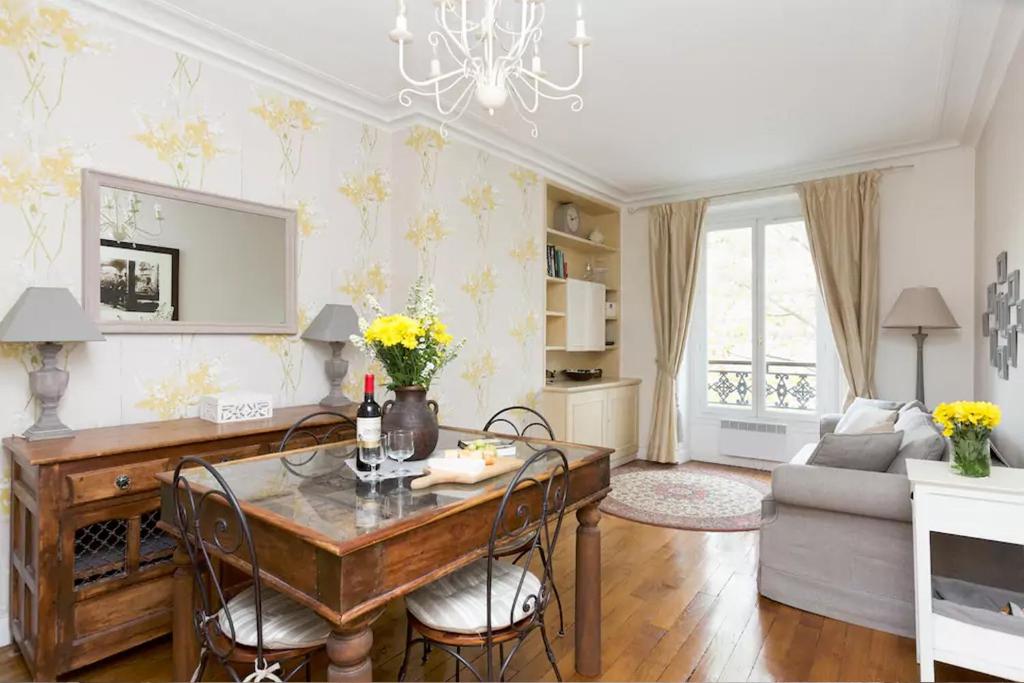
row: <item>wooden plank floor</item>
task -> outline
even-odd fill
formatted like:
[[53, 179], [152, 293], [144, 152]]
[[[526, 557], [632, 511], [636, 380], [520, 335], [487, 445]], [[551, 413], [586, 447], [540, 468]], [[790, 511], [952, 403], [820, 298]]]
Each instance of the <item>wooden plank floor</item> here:
[[[603, 559], [603, 680], [668, 681], [917, 681], [914, 641], [831, 620], [760, 598], [756, 590], [757, 532], [711, 533], [681, 531], [642, 525], [605, 515], [601, 522]], [[83, 681], [170, 681], [172, 645], [167, 637], [65, 677]], [[567, 679], [580, 680], [573, 669], [573, 556], [575, 519], [568, 520], [555, 560], [559, 586], [565, 599], [567, 635], [553, 642], [561, 671]], [[373, 652], [376, 680], [396, 680], [404, 642], [404, 614], [401, 603], [395, 603], [376, 624]], [[513, 662], [514, 680], [553, 680], [537, 634], [529, 639]], [[444, 681], [453, 675], [452, 663], [443, 653], [434, 652], [423, 667], [415, 653], [409, 680]], [[26, 680], [28, 673], [14, 648], [0, 648], [0, 682]], [[938, 680], [979, 680], [987, 677], [937, 664]], [[317, 662], [313, 675], [322, 679], [324, 662]], [[553, 607], [549, 619], [558, 621]]]

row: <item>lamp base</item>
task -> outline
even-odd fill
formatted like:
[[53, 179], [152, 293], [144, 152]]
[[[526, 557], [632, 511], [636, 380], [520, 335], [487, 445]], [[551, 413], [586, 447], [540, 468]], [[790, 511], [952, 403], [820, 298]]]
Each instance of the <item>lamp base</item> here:
[[58, 343], [42, 343], [39, 347], [42, 358], [42, 367], [29, 373], [31, 390], [40, 405], [40, 412], [35, 424], [23, 433], [24, 437], [30, 441], [73, 437], [75, 433], [60, 420], [57, 414], [57, 406], [68, 384], [69, 373], [57, 367], [56, 357], [62, 347]]
[[39, 421], [23, 432], [23, 436], [29, 441], [38, 441], [51, 439], [68, 438], [74, 437], [76, 432], [60, 422], [60, 427], [49, 427], [40, 425]]
[[355, 403], [342, 394], [337, 395], [332, 391], [319, 402], [319, 405], [332, 408], [341, 407]]

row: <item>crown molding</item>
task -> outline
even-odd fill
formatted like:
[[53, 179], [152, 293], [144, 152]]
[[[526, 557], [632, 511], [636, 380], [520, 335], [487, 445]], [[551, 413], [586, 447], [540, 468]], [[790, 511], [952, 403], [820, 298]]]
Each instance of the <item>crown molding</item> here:
[[976, 146], [983, 133], [989, 117], [1001, 90], [1011, 61], [1024, 35], [1024, 3], [1014, 2], [1003, 2], [989, 52], [970, 112], [961, 137], [965, 144]]
[[776, 189], [801, 182], [895, 165], [912, 164], [915, 158], [922, 155], [949, 150], [962, 146], [959, 140], [945, 140], [890, 148], [854, 155], [839, 157], [817, 163], [781, 168], [768, 172], [704, 183], [698, 183], [647, 193], [641, 193], [629, 202], [628, 208], [633, 211], [657, 204], [700, 198], [712, 198], [724, 195], [754, 193], [770, 189]]
[[[91, 18], [266, 86], [306, 99], [316, 106], [392, 132], [419, 123], [437, 126], [442, 121], [428, 109], [402, 107], [395, 98], [385, 98], [375, 95], [176, 7], [162, 0], [58, 0], [65, 6]], [[512, 162], [533, 168], [546, 177], [582, 193], [618, 206], [625, 204], [627, 197], [615, 184], [575, 166], [559, 156], [522, 143], [470, 116], [450, 126], [452, 137], [488, 150]]]
[[[532, 168], [558, 184], [613, 205], [634, 207], [725, 193], [752, 191], [761, 188], [880, 166], [894, 160], [955, 147], [964, 142], [975, 145], [997, 95], [1010, 60], [1024, 30], [1024, 7], [1003, 3], [999, 8], [999, 21], [983, 71], [974, 84], [968, 118], [957, 117], [962, 138], [942, 124], [943, 134], [923, 142], [873, 150], [807, 164], [785, 167], [764, 173], [630, 192], [608, 179], [589, 172], [561, 156], [523, 142], [487, 124], [481, 117], [469, 116], [451, 126], [451, 137], [487, 150], [511, 162]], [[435, 126], [441, 121], [432, 110], [421, 106], [403, 108], [396, 100], [368, 92], [181, 9], [163, 0], [56, 0], [66, 6], [122, 30], [272, 88], [299, 96], [322, 108], [392, 132], [418, 123]], [[951, 22], [940, 77], [935, 120], [946, 124], [953, 94], [963, 101], [960, 83], [950, 84], [958, 45], [964, 44], [962, 15]]]

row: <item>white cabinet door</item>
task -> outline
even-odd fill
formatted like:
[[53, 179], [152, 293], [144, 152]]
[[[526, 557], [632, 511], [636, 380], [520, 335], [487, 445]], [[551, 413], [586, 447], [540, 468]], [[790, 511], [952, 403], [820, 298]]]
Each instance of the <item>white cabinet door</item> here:
[[606, 424], [606, 408], [605, 391], [598, 390], [569, 394], [567, 415], [568, 429], [568, 437], [570, 442], [588, 445], [605, 446], [606, 442], [605, 428]]
[[605, 347], [604, 311], [605, 303], [605, 285], [574, 279], [568, 279], [566, 283], [566, 347], [568, 351], [603, 351]]
[[624, 452], [635, 452], [638, 448], [638, 396], [637, 385], [613, 388], [606, 391], [606, 419], [607, 423], [606, 438], [606, 446]]

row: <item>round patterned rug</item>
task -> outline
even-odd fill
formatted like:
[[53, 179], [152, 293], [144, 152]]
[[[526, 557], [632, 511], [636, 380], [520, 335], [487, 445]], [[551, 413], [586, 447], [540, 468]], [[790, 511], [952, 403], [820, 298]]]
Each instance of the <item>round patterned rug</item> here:
[[673, 528], [709, 531], [739, 531], [760, 529], [761, 498], [769, 491], [768, 474], [751, 470], [696, 462], [674, 465], [645, 462], [634, 462], [613, 471], [611, 481], [612, 489], [599, 508], [608, 514], [643, 523]]

